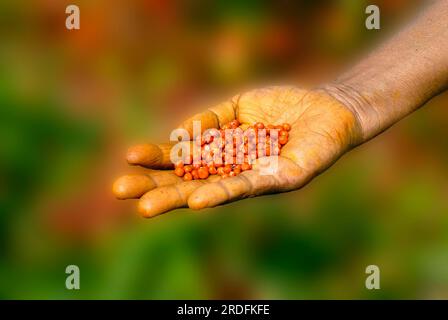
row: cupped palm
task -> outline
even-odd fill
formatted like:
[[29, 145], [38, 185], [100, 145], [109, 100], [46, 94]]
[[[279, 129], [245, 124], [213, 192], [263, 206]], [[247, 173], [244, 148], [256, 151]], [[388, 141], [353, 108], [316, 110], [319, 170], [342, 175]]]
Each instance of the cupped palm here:
[[245, 171], [238, 176], [222, 179], [218, 176], [211, 176], [206, 180], [184, 181], [169, 170], [173, 165], [170, 160], [170, 150], [173, 144], [152, 144], [138, 145], [130, 148], [127, 155], [127, 161], [132, 165], [139, 165], [152, 169], [147, 174], [123, 176], [114, 183], [113, 192], [120, 199], [139, 198], [138, 209], [143, 216], [150, 217], [181, 207], [189, 207], [193, 209], [200, 209], [250, 197], [271, 193], [285, 192], [298, 189], [337, 160], [341, 155], [360, 142], [361, 134], [356, 118], [348, 108], [321, 90], [305, 90], [294, 87], [268, 87], [247, 92], [236, 96], [229, 100], [192, 117], [180, 125], [192, 135], [193, 120], [200, 120], [202, 129], [216, 128], [237, 118], [244, 127], [259, 122], [270, 124], [290, 123], [291, 127], [288, 143], [282, 148], [280, 156], [276, 158], [278, 166], [270, 175], [262, 174], [260, 164], [256, 163], [251, 170]]

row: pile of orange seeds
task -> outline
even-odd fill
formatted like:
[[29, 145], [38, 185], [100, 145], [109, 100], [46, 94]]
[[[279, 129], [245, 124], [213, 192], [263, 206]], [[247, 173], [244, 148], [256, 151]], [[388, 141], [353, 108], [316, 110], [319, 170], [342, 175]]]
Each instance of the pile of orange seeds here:
[[258, 122], [244, 130], [240, 128], [240, 124], [238, 120], [233, 120], [227, 124], [223, 125], [221, 129], [207, 129], [202, 136], [198, 136], [194, 138], [194, 142], [193, 151], [182, 160], [176, 163], [174, 173], [186, 181], [201, 179], [206, 179], [211, 175], [219, 175], [223, 178], [235, 176], [244, 171], [252, 169], [252, 164], [257, 158], [274, 155], [279, 155], [282, 147], [288, 142], [289, 134], [291, 127], [287, 122], [281, 125], [268, 125]]

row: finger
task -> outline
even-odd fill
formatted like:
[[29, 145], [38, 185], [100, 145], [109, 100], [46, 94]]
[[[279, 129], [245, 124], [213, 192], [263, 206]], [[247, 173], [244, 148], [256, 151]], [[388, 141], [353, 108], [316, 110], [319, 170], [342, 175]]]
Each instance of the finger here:
[[173, 210], [177, 208], [187, 207], [187, 201], [192, 192], [198, 188], [212, 181], [220, 180], [220, 176], [212, 176], [206, 180], [201, 180], [185, 181], [180, 183], [154, 189], [144, 194], [140, 199], [138, 203], [138, 210], [141, 215], [148, 218]]
[[[138, 165], [155, 169], [168, 169], [173, 168], [173, 164], [170, 159], [170, 155], [172, 147], [179, 142], [171, 142], [173, 143], [151, 144], [141, 144], [133, 146], [128, 149], [126, 158], [128, 163], [132, 165]], [[224, 124], [229, 122], [235, 119], [235, 113], [238, 97], [237, 96], [226, 102], [222, 103], [203, 112], [195, 115], [183, 122], [179, 127], [186, 129], [191, 139], [193, 138], [193, 127], [194, 121], [200, 121], [201, 125], [201, 132], [207, 129], [214, 128], [219, 128]]]
[[159, 169], [166, 169], [174, 167], [170, 160], [170, 151], [173, 145], [174, 144], [168, 143], [164, 143], [162, 144], [143, 144], [135, 145], [129, 148], [127, 152], [126, 158], [127, 162], [131, 165], [138, 165], [150, 168]]
[[[273, 174], [265, 175], [261, 169], [255, 165], [253, 170], [245, 171], [239, 175], [231, 178], [223, 179], [217, 182], [209, 184], [200, 187], [192, 193], [188, 200], [188, 206], [193, 209], [200, 209], [208, 207], [213, 207], [228, 202], [269, 193], [290, 191], [298, 188], [306, 183], [309, 178], [308, 174], [290, 160], [278, 157], [278, 166], [277, 171]], [[266, 157], [266, 159], [271, 158], [275, 157]]]
[[150, 190], [159, 187], [177, 183], [181, 182], [183, 180], [172, 172], [165, 172], [161, 171], [159, 172], [155, 172], [148, 174], [140, 174], [126, 175], [119, 178], [114, 182], [112, 189], [113, 193], [117, 199], [129, 199], [138, 198]]
[[212, 128], [220, 128], [224, 124], [228, 123], [236, 118], [236, 107], [238, 102], [239, 96], [236, 96], [231, 99], [214, 107], [210, 108], [203, 112], [195, 115], [191, 117], [182, 123], [179, 127], [186, 129], [191, 137], [193, 137], [193, 124], [196, 120], [201, 122], [201, 131]]
[[[191, 151], [193, 147], [192, 141], [180, 141], [178, 142], [167, 143], [157, 144], [142, 144], [133, 146], [129, 148], [126, 156], [127, 162], [131, 165], [137, 165], [153, 169], [173, 169], [174, 165], [172, 161], [182, 158], [181, 150], [185, 150], [185, 152]], [[174, 146], [178, 147], [177, 149], [180, 153], [176, 155], [175, 159], [171, 159], [171, 151]], [[189, 147], [182, 145], [189, 144]]]

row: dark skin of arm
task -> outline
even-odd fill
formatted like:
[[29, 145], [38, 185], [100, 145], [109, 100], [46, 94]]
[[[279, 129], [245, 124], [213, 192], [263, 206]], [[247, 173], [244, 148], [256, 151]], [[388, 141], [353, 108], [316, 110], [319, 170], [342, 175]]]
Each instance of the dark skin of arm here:
[[235, 177], [222, 179], [218, 176], [212, 176], [206, 180], [184, 181], [173, 173], [169, 155], [172, 144], [149, 144], [133, 146], [128, 150], [127, 159], [129, 164], [142, 166], [150, 169], [147, 174], [122, 176], [113, 184], [113, 192], [118, 199], [138, 199], [138, 210], [144, 217], [151, 217], [182, 207], [201, 209], [260, 195], [297, 190], [309, 182], [317, 175], [329, 167], [344, 154], [353, 148], [371, 139], [423, 105], [448, 87], [448, 0], [442, 0], [434, 3], [410, 25], [338, 79], [313, 90], [306, 90], [296, 87], [270, 87], [246, 92], [192, 117], [179, 126], [192, 133], [192, 121], [201, 120], [202, 129], [216, 128], [237, 118], [242, 125], [252, 125], [256, 122], [273, 124], [290, 123], [291, 127], [288, 143], [284, 146], [278, 159], [278, 169], [275, 174], [261, 177], [257, 163], [252, 170], [246, 171]]

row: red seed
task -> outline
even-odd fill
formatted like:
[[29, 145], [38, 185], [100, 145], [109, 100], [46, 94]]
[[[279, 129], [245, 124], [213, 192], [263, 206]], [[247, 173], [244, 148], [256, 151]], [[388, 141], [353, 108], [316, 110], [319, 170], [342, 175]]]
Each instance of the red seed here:
[[174, 172], [177, 176], [182, 177], [184, 175], [185, 171], [182, 167], [177, 167], [174, 171]]
[[232, 170], [232, 169], [230, 164], [226, 164], [224, 168], [224, 173], [229, 174]]
[[229, 124], [232, 129], [234, 129], [238, 128], [240, 124], [238, 120], [234, 120], [229, 123]]
[[178, 161], [175, 165], [175, 168], [183, 168], [184, 166], [183, 162], [182, 161]]
[[208, 168], [209, 174], [213, 175], [217, 174], [217, 170], [215, 166], [209, 166]]
[[280, 136], [278, 140], [278, 142], [282, 145], [286, 144], [288, 140], [288, 137], [286, 136]]
[[286, 123], [285, 123], [283, 125], [282, 124], [283, 130], [288, 131], [292, 130], [291, 129], [291, 128], [290, 124]]
[[209, 174], [209, 172], [207, 168], [206, 167], [202, 167], [198, 169], [198, 175], [200, 179], [204, 179], [208, 178]]
[[[234, 120], [223, 125], [221, 129], [211, 129], [205, 132], [203, 137], [195, 137], [194, 141], [202, 147], [195, 154], [194, 158], [192, 155], [186, 156], [183, 162], [178, 162], [175, 166], [174, 173], [188, 181], [194, 179], [205, 179], [212, 175], [218, 174], [223, 177], [235, 176], [244, 171], [252, 169], [252, 164], [258, 157], [265, 156], [276, 155], [280, 154], [281, 147], [287, 143], [291, 127], [287, 122], [280, 125], [265, 124], [261, 122], [258, 122], [243, 131], [238, 120]], [[234, 133], [224, 140], [225, 129], [234, 129]], [[270, 135], [273, 128], [278, 132], [272, 140]], [[226, 145], [231, 144], [230, 152], [226, 155]], [[213, 135], [219, 133], [222, 139], [213, 139]], [[224, 163], [215, 163], [215, 160], [220, 161], [221, 156]], [[193, 165], [186, 165], [192, 162], [195, 160]], [[258, 131], [262, 134], [259, 138]]]
[[289, 135], [288, 131], [282, 130], [279, 132], [279, 136], [284, 136], [289, 137]]

